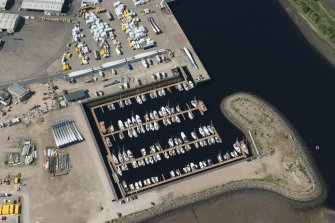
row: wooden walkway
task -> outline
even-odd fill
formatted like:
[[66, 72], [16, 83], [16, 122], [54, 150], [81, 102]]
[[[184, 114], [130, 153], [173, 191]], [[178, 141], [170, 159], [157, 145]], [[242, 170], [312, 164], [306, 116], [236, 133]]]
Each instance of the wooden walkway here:
[[[113, 162], [115, 167], [124, 166], [122, 165], [130, 164], [135, 161], [142, 160], [142, 159], [152, 157], [158, 154], [163, 154], [164, 152], [168, 152], [178, 148], [180, 147], [184, 147], [188, 145], [193, 145], [198, 142], [209, 139], [210, 138], [214, 137], [218, 137], [221, 143], [222, 141], [222, 140], [216, 131], [213, 135], [205, 137], [192, 141], [191, 141], [187, 143], [181, 144], [177, 146], [171, 147], [170, 148], [159, 151], [155, 152], [157, 153], [152, 153], [142, 157], [133, 159], [126, 162], [124, 162], [121, 164], [115, 164], [113, 159], [112, 162]], [[187, 153], [186, 150], [185, 153]], [[181, 153], [180, 155], [182, 155]], [[140, 168], [139, 166], [138, 168]]]
[[200, 106], [194, 108], [192, 108], [179, 112], [166, 116], [156, 119], [136, 125], [116, 131], [103, 135], [106, 136], [104, 137], [116, 135], [117, 134], [123, 132], [139, 127], [144, 126], [148, 124], [152, 123], [156, 121], [156, 122], [163, 121], [163, 119], [170, 118], [177, 115], [182, 115], [183, 117], [183, 114], [197, 110], [199, 110], [202, 116], [203, 114], [204, 116], [204, 112]]
[[103, 107], [113, 103], [113, 104], [117, 104], [120, 102], [118, 101], [123, 101], [129, 99], [133, 99], [137, 97], [138, 96], [149, 94], [152, 92], [156, 91], [161, 90], [163, 89], [168, 91], [171, 92], [171, 87], [175, 87], [180, 84], [184, 84], [182, 83], [188, 84], [188, 82], [186, 81], [182, 81], [180, 82], [168, 85], [162, 87], [156, 88], [152, 90], [142, 92], [138, 94], [133, 95], [116, 100], [105, 103], [95, 106], [91, 107], [92, 112], [97, 108], [101, 108], [104, 113]]
[[224, 161], [208, 166], [201, 169], [195, 169], [188, 173], [182, 173], [181, 175], [169, 178], [158, 182], [154, 184], [149, 185], [142, 187], [141, 188], [126, 192], [127, 197], [128, 196], [152, 188], [166, 183], [180, 179], [194, 174], [208, 170], [213, 168], [240, 160], [246, 158], [246, 156], [243, 151], [242, 153], [243, 154], [239, 156], [231, 159], [229, 160]]

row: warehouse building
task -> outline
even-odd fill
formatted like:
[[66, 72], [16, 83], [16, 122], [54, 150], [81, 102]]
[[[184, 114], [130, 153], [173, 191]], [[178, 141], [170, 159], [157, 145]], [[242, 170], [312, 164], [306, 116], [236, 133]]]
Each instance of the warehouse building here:
[[25, 10], [42, 11], [45, 13], [43, 14], [60, 15], [61, 12], [65, 1], [66, 0], [23, 0], [21, 7], [21, 9]]
[[0, 10], [5, 10], [6, 8], [6, 7], [8, 0], [0, 0]]
[[82, 90], [78, 90], [78, 91], [73, 92], [66, 94], [65, 93], [65, 98], [67, 102], [74, 102], [79, 100], [86, 99], [87, 97], [87, 96], [86, 92]]
[[31, 94], [30, 90], [23, 87], [17, 84], [13, 84], [12, 86], [8, 88], [8, 90], [12, 95], [17, 97], [18, 98], [20, 102], [28, 100], [31, 95]]
[[15, 14], [5, 13], [0, 13], [0, 29], [3, 30], [7, 31], [9, 33], [14, 33], [16, 29], [18, 24], [19, 24], [20, 19], [19, 15]]

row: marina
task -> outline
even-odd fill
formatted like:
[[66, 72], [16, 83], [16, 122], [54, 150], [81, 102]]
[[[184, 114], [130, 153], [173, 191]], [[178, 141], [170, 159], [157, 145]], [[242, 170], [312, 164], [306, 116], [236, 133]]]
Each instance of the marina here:
[[179, 81], [158, 86], [152, 89], [135, 90], [110, 100], [104, 99], [102, 103], [95, 102], [89, 109], [92, 115], [92, 129], [97, 131], [96, 139], [100, 147], [100, 151], [105, 158], [106, 166], [111, 169], [110, 176], [119, 199], [127, 197], [195, 174], [248, 158], [252, 154], [246, 141], [237, 140], [227, 148], [221, 129], [215, 127], [215, 123], [207, 115], [208, 109], [204, 100], [192, 93], [195, 84], [185, 75]]

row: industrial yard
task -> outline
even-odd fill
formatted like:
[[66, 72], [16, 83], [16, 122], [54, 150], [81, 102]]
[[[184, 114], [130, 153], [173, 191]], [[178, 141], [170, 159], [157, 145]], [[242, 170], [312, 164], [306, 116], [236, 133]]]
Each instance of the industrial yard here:
[[[46, 81], [54, 78], [67, 77], [66, 74], [77, 71], [93, 68], [106, 70], [104, 64], [133, 57], [145, 52], [165, 49], [173, 53], [173, 63], [177, 66], [192, 65], [180, 49], [185, 47], [192, 51], [187, 39], [173, 16], [165, 5], [161, 5], [159, 1], [151, 1], [144, 4], [135, 6], [133, 1], [126, 0], [119, 3], [129, 11], [125, 13], [122, 9], [121, 13], [128, 22], [136, 23], [136, 35], [130, 36], [129, 32], [125, 30], [125, 22], [120, 20], [120, 15], [114, 2], [104, 1], [95, 6], [91, 11], [88, 4], [80, 6], [80, 2], [75, 2], [70, 5], [62, 6], [70, 9], [64, 14], [62, 10], [62, 16], [35, 11], [19, 10], [20, 6], [17, 2], [5, 12], [20, 15], [20, 20], [13, 35], [2, 33], [2, 48], [0, 56], [0, 64], [3, 68], [0, 72], [2, 79], [2, 84], [10, 83], [14, 80], [39, 81]], [[197, 76], [201, 74], [203, 79], [209, 79], [198, 57], [193, 57], [199, 69], [193, 69]], [[103, 41], [97, 40], [92, 31], [94, 27], [102, 26], [106, 27]], [[159, 31], [153, 29], [151, 22], [158, 27]], [[104, 9], [100, 13], [94, 9], [98, 7]], [[145, 45], [142, 41], [153, 41]], [[100, 21], [99, 26], [95, 22], [96, 18]], [[18, 63], [25, 66], [13, 66]], [[99, 53], [98, 59], [95, 52]], [[78, 32], [74, 32], [77, 26]], [[143, 30], [142, 34], [137, 33]], [[13, 75], [5, 75], [9, 73]]]

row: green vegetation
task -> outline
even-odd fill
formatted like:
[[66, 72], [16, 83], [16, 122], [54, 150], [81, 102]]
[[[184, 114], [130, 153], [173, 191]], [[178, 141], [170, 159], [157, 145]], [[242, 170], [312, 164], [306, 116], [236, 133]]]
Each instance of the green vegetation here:
[[323, 36], [326, 39], [330, 42], [333, 47], [335, 47], [335, 18], [332, 17], [325, 9], [321, 4], [320, 0], [290, 0], [294, 5], [298, 7], [301, 12], [307, 17], [309, 21], [313, 23]]

